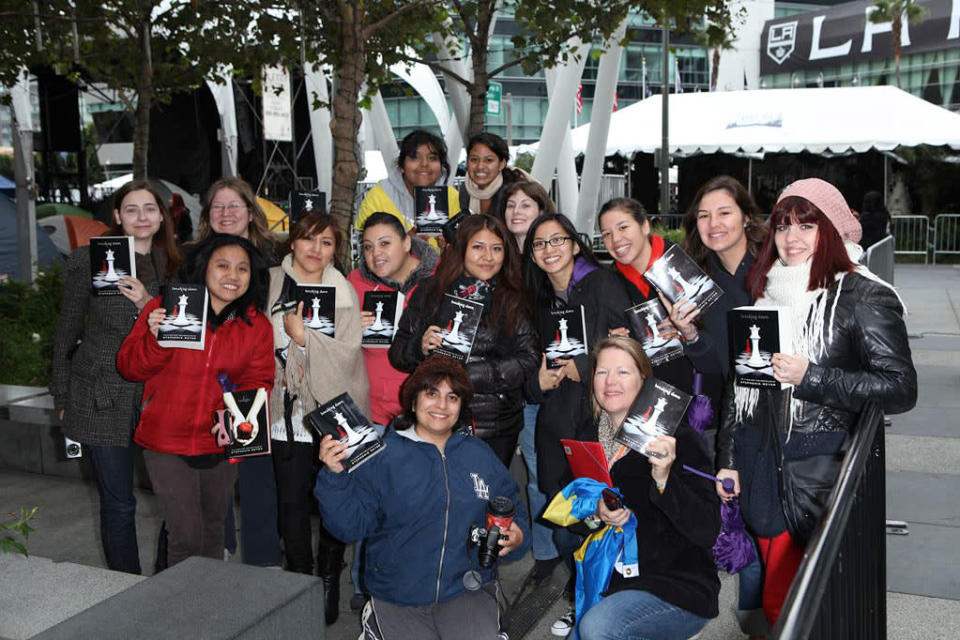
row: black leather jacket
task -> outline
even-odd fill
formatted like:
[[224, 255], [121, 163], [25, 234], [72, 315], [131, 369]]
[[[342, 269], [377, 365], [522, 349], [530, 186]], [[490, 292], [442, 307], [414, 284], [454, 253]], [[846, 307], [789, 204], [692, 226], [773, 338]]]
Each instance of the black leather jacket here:
[[[474, 388], [474, 397], [469, 407], [479, 438], [518, 434], [523, 424], [523, 385], [528, 376], [536, 376], [540, 357], [537, 337], [528, 318], [520, 315], [513, 335], [508, 336], [501, 322], [489, 327], [486, 316], [478, 329], [466, 368]], [[412, 372], [424, 358], [421, 341], [427, 327], [438, 322], [435, 318], [438, 308], [424, 308], [424, 298], [434, 282], [430, 277], [411, 292], [408, 304], [400, 320], [389, 354], [390, 363], [398, 370]]]
[[[917, 397], [917, 377], [902, 316], [903, 309], [895, 293], [889, 287], [853, 272], [843, 278], [833, 321], [833, 340], [827, 344], [825, 354], [818, 363], [810, 363], [802, 381], [794, 390], [794, 396], [804, 401], [802, 414], [793, 419], [792, 433], [807, 434], [847, 431], [853, 426], [857, 415], [868, 400], [877, 400], [886, 414], [902, 413], [913, 408]], [[735, 430], [744, 426], [736, 423], [732, 385], [725, 395], [725, 410], [718, 440], [718, 468], [738, 469], [734, 453]], [[753, 415], [758, 420], [768, 415], [767, 403], [776, 402], [782, 392], [763, 390]], [[836, 283], [828, 289], [824, 327], [827, 332], [838, 287]]]

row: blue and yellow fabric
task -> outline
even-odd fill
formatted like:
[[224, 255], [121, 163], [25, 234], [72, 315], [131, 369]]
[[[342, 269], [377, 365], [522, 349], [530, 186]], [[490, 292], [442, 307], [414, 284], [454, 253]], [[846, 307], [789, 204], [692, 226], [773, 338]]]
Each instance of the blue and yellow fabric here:
[[[576, 566], [576, 582], [575, 601], [576, 619], [578, 623], [584, 614], [601, 599], [608, 586], [613, 571], [618, 570], [626, 577], [638, 576], [637, 540], [636, 536], [637, 520], [633, 513], [622, 527], [605, 526], [589, 535], [574, 555]], [[575, 524], [596, 513], [598, 501], [607, 485], [589, 478], [579, 478], [572, 482], [556, 495], [546, 509], [543, 518], [564, 527]], [[578, 637], [574, 634], [572, 640]]]

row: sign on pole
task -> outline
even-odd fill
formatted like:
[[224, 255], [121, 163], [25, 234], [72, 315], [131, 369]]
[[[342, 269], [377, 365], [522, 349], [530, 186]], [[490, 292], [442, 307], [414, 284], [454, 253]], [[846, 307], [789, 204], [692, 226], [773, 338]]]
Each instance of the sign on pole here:
[[500, 115], [502, 111], [502, 83], [490, 82], [489, 81], [486, 96], [486, 115]]
[[291, 108], [290, 82], [289, 75], [286, 69], [282, 67], [265, 67], [263, 73], [263, 116], [264, 138], [270, 140], [288, 142], [292, 141]]

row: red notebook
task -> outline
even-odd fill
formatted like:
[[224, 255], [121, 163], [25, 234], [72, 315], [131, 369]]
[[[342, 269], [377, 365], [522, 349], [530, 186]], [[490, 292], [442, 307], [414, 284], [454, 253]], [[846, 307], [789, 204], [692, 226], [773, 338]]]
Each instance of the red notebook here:
[[575, 478], [591, 478], [612, 487], [612, 481], [610, 477], [606, 456], [602, 446], [599, 442], [581, 441], [565, 439], [560, 439], [561, 443], [572, 471]]

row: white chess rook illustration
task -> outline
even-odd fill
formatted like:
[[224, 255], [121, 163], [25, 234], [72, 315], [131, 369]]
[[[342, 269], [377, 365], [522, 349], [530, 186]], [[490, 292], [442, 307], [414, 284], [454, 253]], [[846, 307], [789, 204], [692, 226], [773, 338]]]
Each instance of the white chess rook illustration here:
[[689, 297], [696, 293], [696, 288], [685, 280], [674, 267], [668, 267], [668, 274], [675, 279], [678, 285], [682, 288], [684, 295]]
[[185, 312], [188, 300], [188, 295], [182, 295], [179, 297], [178, 308], [178, 314], [171, 324], [175, 326], [187, 326], [191, 324], [191, 321], [186, 316]]
[[338, 424], [344, 431], [346, 435], [346, 444], [350, 445], [355, 444], [361, 440], [363, 436], [350, 427], [346, 418], [341, 412], [335, 412], [334, 418]]
[[568, 351], [572, 348], [568, 340], [567, 332], [568, 330], [567, 320], [564, 318], [559, 319], [559, 329], [561, 333], [561, 338], [559, 348], [562, 351]]
[[321, 327], [321, 324], [319, 316], [319, 309], [320, 301], [318, 297], [314, 297], [311, 302], [312, 310], [312, 314], [310, 319], [305, 326], [315, 329]]
[[766, 360], [762, 357], [760, 349], [760, 331], [758, 326], [754, 324], [749, 327], [750, 333], [751, 353], [747, 363], [749, 366], [756, 367], [762, 367], [767, 364]]
[[459, 335], [459, 328], [464, 316], [463, 311], [457, 311], [454, 317], [454, 321], [451, 329], [448, 335], [446, 336], [445, 341], [450, 344], [461, 344], [461, 339]]
[[115, 257], [113, 250], [107, 249], [105, 259], [107, 263], [107, 271], [103, 279], [108, 282], [116, 282], [120, 279], [115, 271], [114, 266]]
[[370, 328], [374, 331], [379, 331], [383, 330], [382, 315], [383, 310], [384, 306], [382, 301], [378, 301], [376, 304], [376, 316], [375, 320], [373, 324]]

